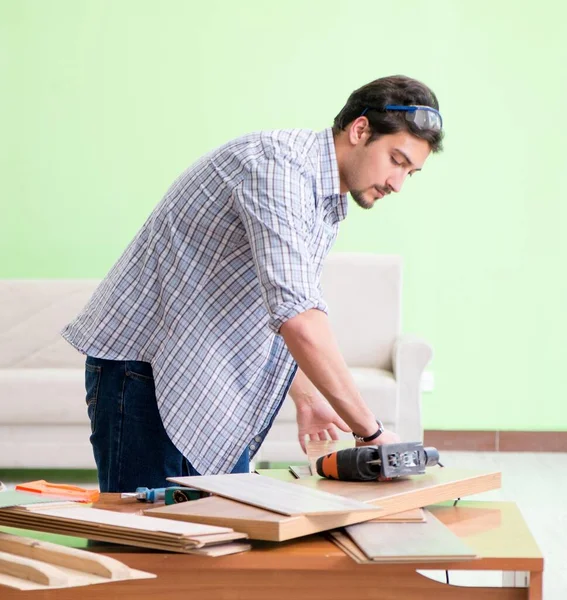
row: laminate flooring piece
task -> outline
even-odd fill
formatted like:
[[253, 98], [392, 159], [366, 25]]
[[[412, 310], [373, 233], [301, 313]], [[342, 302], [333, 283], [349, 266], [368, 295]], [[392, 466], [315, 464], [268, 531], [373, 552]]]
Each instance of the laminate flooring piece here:
[[193, 476], [167, 479], [179, 485], [198, 489], [254, 506], [262, 508], [288, 516], [334, 514], [360, 512], [368, 513], [372, 508], [357, 499], [353, 499], [347, 495], [338, 495], [321, 490], [297, 485], [272, 478], [250, 473], [204, 476]]
[[416, 522], [420, 523], [426, 521], [426, 515], [422, 507], [413, 509], [381, 517], [374, 519], [369, 522], [396, 523], [412, 523]]
[[26, 506], [0, 509], [0, 525], [47, 532], [84, 537], [90, 539], [177, 552], [204, 553], [199, 551], [208, 546], [239, 542], [233, 548], [235, 553], [242, 551], [242, 540], [246, 538], [246, 534], [234, 531], [226, 527], [219, 527], [208, 524], [182, 523], [167, 522], [138, 514], [121, 513], [88, 507], [52, 508]]
[[430, 562], [470, 560], [476, 558], [476, 554], [461, 539], [429, 512], [426, 510], [426, 521], [422, 523], [380, 523], [376, 522], [351, 525], [345, 528], [346, 532], [367, 557], [375, 562]]
[[343, 513], [335, 514], [289, 516], [280, 514], [264, 509], [218, 496], [213, 496], [197, 500], [144, 510], [144, 514], [154, 517], [229, 527], [246, 534], [252, 539], [270, 541], [283, 541], [372, 519], [376, 512], [372, 509], [366, 512]]
[[375, 481], [361, 482], [351, 482], [326, 479], [316, 476], [295, 481], [294, 485], [346, 496], [359, 501], [380, 507], [380, 512], [375, 518], [431, 505], [440, 502], [457, 499], [500, 488], [501, 484], [501, 472], [490, 472], [434, 467], [424, 474], [382, 482]]

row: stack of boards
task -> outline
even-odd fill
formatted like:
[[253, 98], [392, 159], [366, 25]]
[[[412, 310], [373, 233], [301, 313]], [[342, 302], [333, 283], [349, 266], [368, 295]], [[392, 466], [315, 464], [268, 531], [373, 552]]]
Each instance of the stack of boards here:
[[[31, 494], [20, 494], [16, 492], [0, 492], [0, 501], [0, 525], [25, 529], [87, 538], [95, 540], [175, 552], [213, 556], [217, 556], [250, 550], [250, 545], [245, 541], [248, 536], [244, 533], [235, 532], [232, 528], [219, 526], [165, 521], [138, 514], [132, 514], [92, 508], [74, 503], [59, 503], [47, 502], [42, 498], [26, 500]], [[7, 506], [2, 501], [3, 494], [11, 494], [15, 505]]]
[[[248, 534], [251, 539], [282, 541], [333, 529], [333, 538], [344, 543], [340, 547], [350, 549], [349, 555], [361, 561], [421, 561], [423, 556], [455, 560], [473, 558], [474, 554], [448, 529], [421, 507], [499, 488], [501, 481], [500, 474], [444, 468], [433, 468], [423, 475], [386, 482], [348, 482], [323, 479], [316, 476], [294, 478], [290, 474], [288, 479], [280, 472], [261, 471], [266, 475], [242, 474], [172, 478], [173, 483], [210, 492], [211, 496], [194, 501], [145, 510], [145, 514], [160, 518], [230, 527]], [[318, 451], [320, 455], [334, 450], [332, 443], [318, 443], [309, 449], [311, 461]], [[431, 545], [431, 541], [438, 538], [444, 540], [443, 544]], [[385, 540], [385, 546], [374, 547], [379, 540]], [[440, 548], [437, 556], [432, 548]], [[392, 540], [398, 540], [397, 547]]]
[[46, 590], [112, 582], [124, 580], [154, 578], [154, 574], [132, 569], [123, 563], [112, 558], [83, 550], [69, 548], [48, 542], [8, 534], [0, 532], [0, 585], [21, 590]]

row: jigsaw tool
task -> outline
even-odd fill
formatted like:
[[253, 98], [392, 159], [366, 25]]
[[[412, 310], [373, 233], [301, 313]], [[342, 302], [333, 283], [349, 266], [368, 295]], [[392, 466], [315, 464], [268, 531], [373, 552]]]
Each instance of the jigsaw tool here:
[[439, 453], [437, 449], [432, 447], [424, 447], [419, 441], [409, 443], [396, 443], [377, 446], [362, 446], [340, 450], [318, 458], [316, 462], [317, 473], [323, 477], [346, 481], [385, 481], [410, 475], [424, 474], [426, 467], [439, 464]]

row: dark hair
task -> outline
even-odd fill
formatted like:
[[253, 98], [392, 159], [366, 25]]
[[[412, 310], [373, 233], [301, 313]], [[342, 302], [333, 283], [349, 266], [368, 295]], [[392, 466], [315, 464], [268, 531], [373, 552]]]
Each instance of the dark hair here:
[[346, 104], [334, 120], [333, 131], [335, 135], [346, 128], [348, 124], [360, 116], [366, 108], [365, 116], [368, 118], [371, 134], [367, 144], [383, 135], [395, 133], [405, 130], [415, 136], [427, 141], [434, 153], [442, 151], [443, 131], [422, 130], [406, 119], [406, 113], [402, 111], [385, 111], [384, 107], [389, 104], [406, 105], [423, 105], [439, 110], [438, 100], [432, 90], [422, 83], [414, 79], [400, 75], [379, 78], [354, 91], [349, 97]]

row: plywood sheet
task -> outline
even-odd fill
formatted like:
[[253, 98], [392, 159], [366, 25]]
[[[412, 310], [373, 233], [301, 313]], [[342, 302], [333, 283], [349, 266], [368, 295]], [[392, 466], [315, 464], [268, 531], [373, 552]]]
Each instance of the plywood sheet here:
[[430, 513], [428, 513], [425, 523], [379, 523], [375, 522], [357, 524], [346, 527], [346, 532], [367, 557], [375, 562], [413, 562], [470, 560], [476, 557], [475, 553], [458, 537]]
[[167, 479], [179, 485], [195, 488], [285, 515], [310, 515], [333, 514], [349, 512], [367, 512], [371, 509], [361, 501], [312, 488], [296, 486], [295, 484], [251, 473], [221, 475], [180, 477]]

